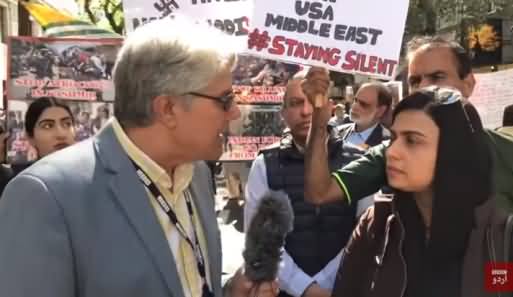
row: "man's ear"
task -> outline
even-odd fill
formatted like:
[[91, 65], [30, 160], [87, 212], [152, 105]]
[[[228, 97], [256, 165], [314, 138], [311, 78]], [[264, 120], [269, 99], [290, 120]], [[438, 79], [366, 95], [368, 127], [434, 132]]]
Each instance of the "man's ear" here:
[[384, 116], [385, 115], [387, 110], [387, 106], [383, 105], [379, 105], [381, 106], [378, 106], [377, 111], [377, 118], [381, 120]]
[[178, 104], [177, 99], [171, 96], [163, 95], [159, 95], [153, 99], [152, 104], [152, 111], [154, 116], [154, 120], [163, 124], [168, 127], [173, 128], [177, 125], [177, 108]]
[[472, 95], [476, 82], [473, 73], [469, 73], [463, 80], [463, 86], [462, 95], [467, 98], [468, 98]]

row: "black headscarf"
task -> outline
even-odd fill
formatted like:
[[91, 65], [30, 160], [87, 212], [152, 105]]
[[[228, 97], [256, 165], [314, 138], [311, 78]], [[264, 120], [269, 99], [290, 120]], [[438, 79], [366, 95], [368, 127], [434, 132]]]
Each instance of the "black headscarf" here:
[[[429, 87], [409, 95], [398, 104], [393, 115], [394, 120], [399, 113], [408, 110], [422, 110], [431, 117], [439, 129], [439, 143], [433, 185], [432, 218], [429, 241], [425, 241], [425, 227], [415, 202], [412, 198], [412, 193], [397, 192], [396, 200], [400, 216], [406, 231], [403, 248], [408, 268], [408, 296], [460, 296], [461, 269], [469, 235], [474, 225], [474, 209], [492, 196], [491, 157], [487, 145], [482, 139], [483, 128], [477, 112], [470, 104], [463, 106], [461, 94], [457, 90], [435, 87]], [[435, 289], [439, 290], [433, 295]]]

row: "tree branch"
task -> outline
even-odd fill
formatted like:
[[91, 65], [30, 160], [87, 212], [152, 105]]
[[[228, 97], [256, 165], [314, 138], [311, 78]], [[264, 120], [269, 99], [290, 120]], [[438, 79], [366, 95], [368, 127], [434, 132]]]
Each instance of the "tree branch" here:
[[113, 11], [116, 12], [118, 10], [122, 10], [122, 3], [121, 1], [115, 6]]
[[424, 11], [425, 15], [425, 19], [424, 34], [431, 35], [432, 35], [436, 33], [437, 21], [437, 15], [432, 0], [420, 0], [420, 4], [422, 7]]
[[111, 1], [113, 0], [109, 0], [104, 2], [103, 7], [102, 7], [106, 18], [109, 23], [109, 24], [114, 31], [119, 34], [122, 34], [124, 24], [122, 20], [119, 24], [117, 22], [116, 24], [115, 16], [116, 12], [120, 9], [122, 9], [121, 4], [121, 0], [117, 5], [116, 4], [112, 10], [112, 11], [108, 8], [112, 5], [110, 4], [114, 5], [115, 4]]
[[99, 21], [96, 18], [96, 17], [92, 11], [90, 6], [91, 4], [91, 0], [84, 0], [84, 9], [88, 16], [90, 20], [93, 24], [95, 24]]

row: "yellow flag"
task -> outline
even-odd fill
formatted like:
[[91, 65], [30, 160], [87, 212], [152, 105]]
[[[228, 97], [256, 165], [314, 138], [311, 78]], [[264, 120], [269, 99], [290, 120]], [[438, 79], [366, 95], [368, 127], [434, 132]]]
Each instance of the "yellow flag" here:
[[65, 13], [59, 11], [47, 5], [35, 2], [21, 2], [21, 3], [41, 27], [46, 28], [49, 24], [54, 23], [67, 22], [72, 21], [77, 19]]
[[29, 2], [22, 2], [22, 4], [36, 21], [44, 30], [44, 36], [49, 37], [83, 37], [85, 36], [93, 38], [122, 38], [122, 36], [109, 30], [103, 29], [86, 21], [81, 20], [64, 12], [59, 11], [51, 6], [41, 2], [35, 1], [31, 1]]

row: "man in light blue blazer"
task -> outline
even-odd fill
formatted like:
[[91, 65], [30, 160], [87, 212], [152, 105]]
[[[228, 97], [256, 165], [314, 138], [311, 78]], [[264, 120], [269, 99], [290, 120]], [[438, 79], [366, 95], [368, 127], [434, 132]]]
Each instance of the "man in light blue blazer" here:
[[239, 270], [225, 290], [221, 289], [221, 248], [208, 167], [200, 160], [216, 160], [222, 152], [222, 133], [230, 121], [240, 117], [240, 112], [233, 100], [231, 71], [236, 59], [223, 35], [211, 29], [178, 19], [156, 21], [137, 30], [128, 37], [118, 55], [114, 72], [114, 82], [116, 94], [115, 115], [95, 137], [46, 157], [20, 174], [8, 185], [0, 202], [0, 297], [133, 297], [150, 296], [154, 297], [245, 296], [257, 294], [261, 297], [276, 295], [276, 283], [255, 286]]

